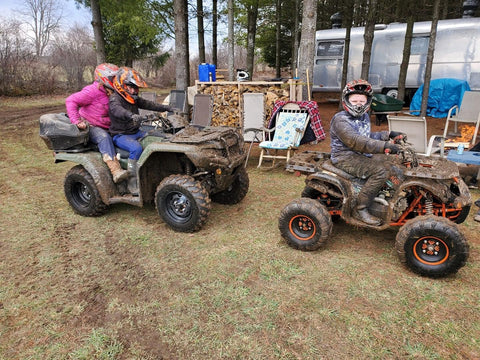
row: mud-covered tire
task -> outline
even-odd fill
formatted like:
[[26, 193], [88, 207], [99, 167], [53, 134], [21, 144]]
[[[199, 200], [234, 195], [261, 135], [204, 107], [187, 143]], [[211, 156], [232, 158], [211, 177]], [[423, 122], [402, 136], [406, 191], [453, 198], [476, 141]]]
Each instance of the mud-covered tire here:
[[420, 216], [408, 221], [399, 231], [396, 237], [396, 249], [400, 260], [408, 266], [413, 271], [421, 275], [436, 278], [445, 276], [456, 273], [459, 269], [465, 265], [469, 255], [469, 246], [464, 236], [460, 231], [457, 225], [451, 221], [445, 218], [432, 215]]
[[304, 251], [312, 251], [318, 249], [323, 245], [330, 235], [332, 230], [332, 222], [330, 214], [324, 205], [313, 199], [301, 198], [292, 201], [284, 207], [280, 214], [278, 226], [282, 236], [286, 241], [288, 245], [296, 249]]
[[246, 169], [242, 166], [239, 170], [234, 180], [230, 186], [225, 190], [211, 195], [211, 199], [215, 202], [221, 204], [231, 205], [239, 203], [246, 195], [249, 189], [249, 177]]
[[102, 200], [100, 194], [90, 173], [81, 165], [76, 165], [67, 172], [64, 182], [64, 192], [67, 200], [74, 211], [78, 214], [89, 217], [99, 216], [105, 213], [108, 207]]
[[180, 232], [193, 232], [198, 230], [204, 225], [208, 218], [211, 207], [211, 201], [207, 191], [200, 182], [189, 176], [185, 175], [171, 175], [161, 181], [157, 188], [155, 196], [155, 205], [158, 213], [165, 223], [174, 230]]
[[468, 216], [470, 210], [470, 206], [464, 206], [460, 212], [459, 216], [452, 220], [457, 224], [460, 224], [464, 222]]

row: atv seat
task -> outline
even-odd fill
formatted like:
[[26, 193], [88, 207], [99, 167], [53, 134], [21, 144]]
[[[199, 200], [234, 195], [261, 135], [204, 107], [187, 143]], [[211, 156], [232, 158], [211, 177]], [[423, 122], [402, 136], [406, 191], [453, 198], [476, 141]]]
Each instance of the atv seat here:
[[328, 160], [327, 160], [322, 163], [322, 167], [323, 169], [331, 172], [341, 177], [349, 180], [353, 180], [357, 178], [356, 177], [336, 167], [333, 164], [330, 159]]

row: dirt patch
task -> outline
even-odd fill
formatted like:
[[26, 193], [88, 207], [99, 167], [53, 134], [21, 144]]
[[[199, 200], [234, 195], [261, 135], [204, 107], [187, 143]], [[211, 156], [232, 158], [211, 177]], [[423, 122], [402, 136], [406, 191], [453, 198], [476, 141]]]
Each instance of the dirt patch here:
[[[249, 165], [250, 189], [244, 200], [235, 206], [213, 204], [210, 219], [200, 232], [191, 234], [174, 233], [160, 220], [153, 205], [139, 208], [122, 204], [112, 206], [102, 217], [86, 218], [73, 213], [63, 195], [63, 179], [72, 163], [53, 164], [51, 153], [38, 136], [38, 118], [45, 113], [65, 112], [63, 104], [24, 109], [5, 108], [1, 110], [0, 125], [5, 130], [0, 146], [4, 155], [0, 161], [0, 203], [4, 204], [0, 221], [0, 275], [2, 286], [0, 294], [0, 358], [17, 359], [34, 358], [197, 359], [232, 358], [422, 358], [450, 358], [458, 355], [458, 344], [462, 344], [462, 357], [479, 358], [478, 272], [480, 259], [478, 225], [470, 218], [460, 226], [471, 245], [469, 262], [456, 276], [434, 281], [415, 276], [398, 261], [394, 247], [396, 229], [374, 232], [352, 227], [342, 221], [335, 222], [332, 235], [323, 249], [312, 253], [296, 251], [287, 246], [278, 233], [278, 212], [287, 202], [300, 195], [305, 180], [279, 169], [266, 172]], [[323, 126], [328, 134], [330, 119], [338, 108], [338, 103], [319, 102]], [[302, 146], [301, 150], [329, 151], [329, 137], [324, 142]], [[429, 133], [441, 133], [444, 119], [428, 119]], [[388, 129], [384, 124], [371, 126], [373, 131]], [[112, 344], [121, 345], [121, 349], [111, 348]], [[107, 340], [92, 333], [108, 336]]]

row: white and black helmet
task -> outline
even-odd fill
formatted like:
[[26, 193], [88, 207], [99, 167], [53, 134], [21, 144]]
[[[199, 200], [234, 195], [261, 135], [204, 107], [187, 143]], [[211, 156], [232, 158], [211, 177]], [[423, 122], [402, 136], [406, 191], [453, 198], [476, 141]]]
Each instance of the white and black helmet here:
[[[342, 104], [344, 109], [354, 117], [359, 117], [366, 113], [370, 108], [372, 102], [373, 96], [373, 92], [371, 84], [364, 80], [360, 79], [347, 83], [343, 91], [342, 96]], [[349, 100], [350, 95], [354, 94], [361, 94], [366, 96], [367, 100], [366, 104], [362, 105], [352, 105]]]

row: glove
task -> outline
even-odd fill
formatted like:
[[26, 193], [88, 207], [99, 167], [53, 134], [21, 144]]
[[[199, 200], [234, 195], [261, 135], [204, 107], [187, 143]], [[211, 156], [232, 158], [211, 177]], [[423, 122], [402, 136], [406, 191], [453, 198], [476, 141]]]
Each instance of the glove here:
[[147, 120], [146, 117], [138, 114], [133, 114], [131, 118], [135, 127], [139, 127], [140, 126], [142, 122]]
[[385, 146], [384, 149], [385, 153], [397, 154], [399, 152], [403, 149], [400, 145], [388, 142], [385, 142]]
[[394, 131], [390, 131], [389, 135], [389, 139], [394, 139], [392, 140], [397, 141], [403, 139], [405, 142], [407, 139], [407, 134], [403, 133], [404, 132]]

